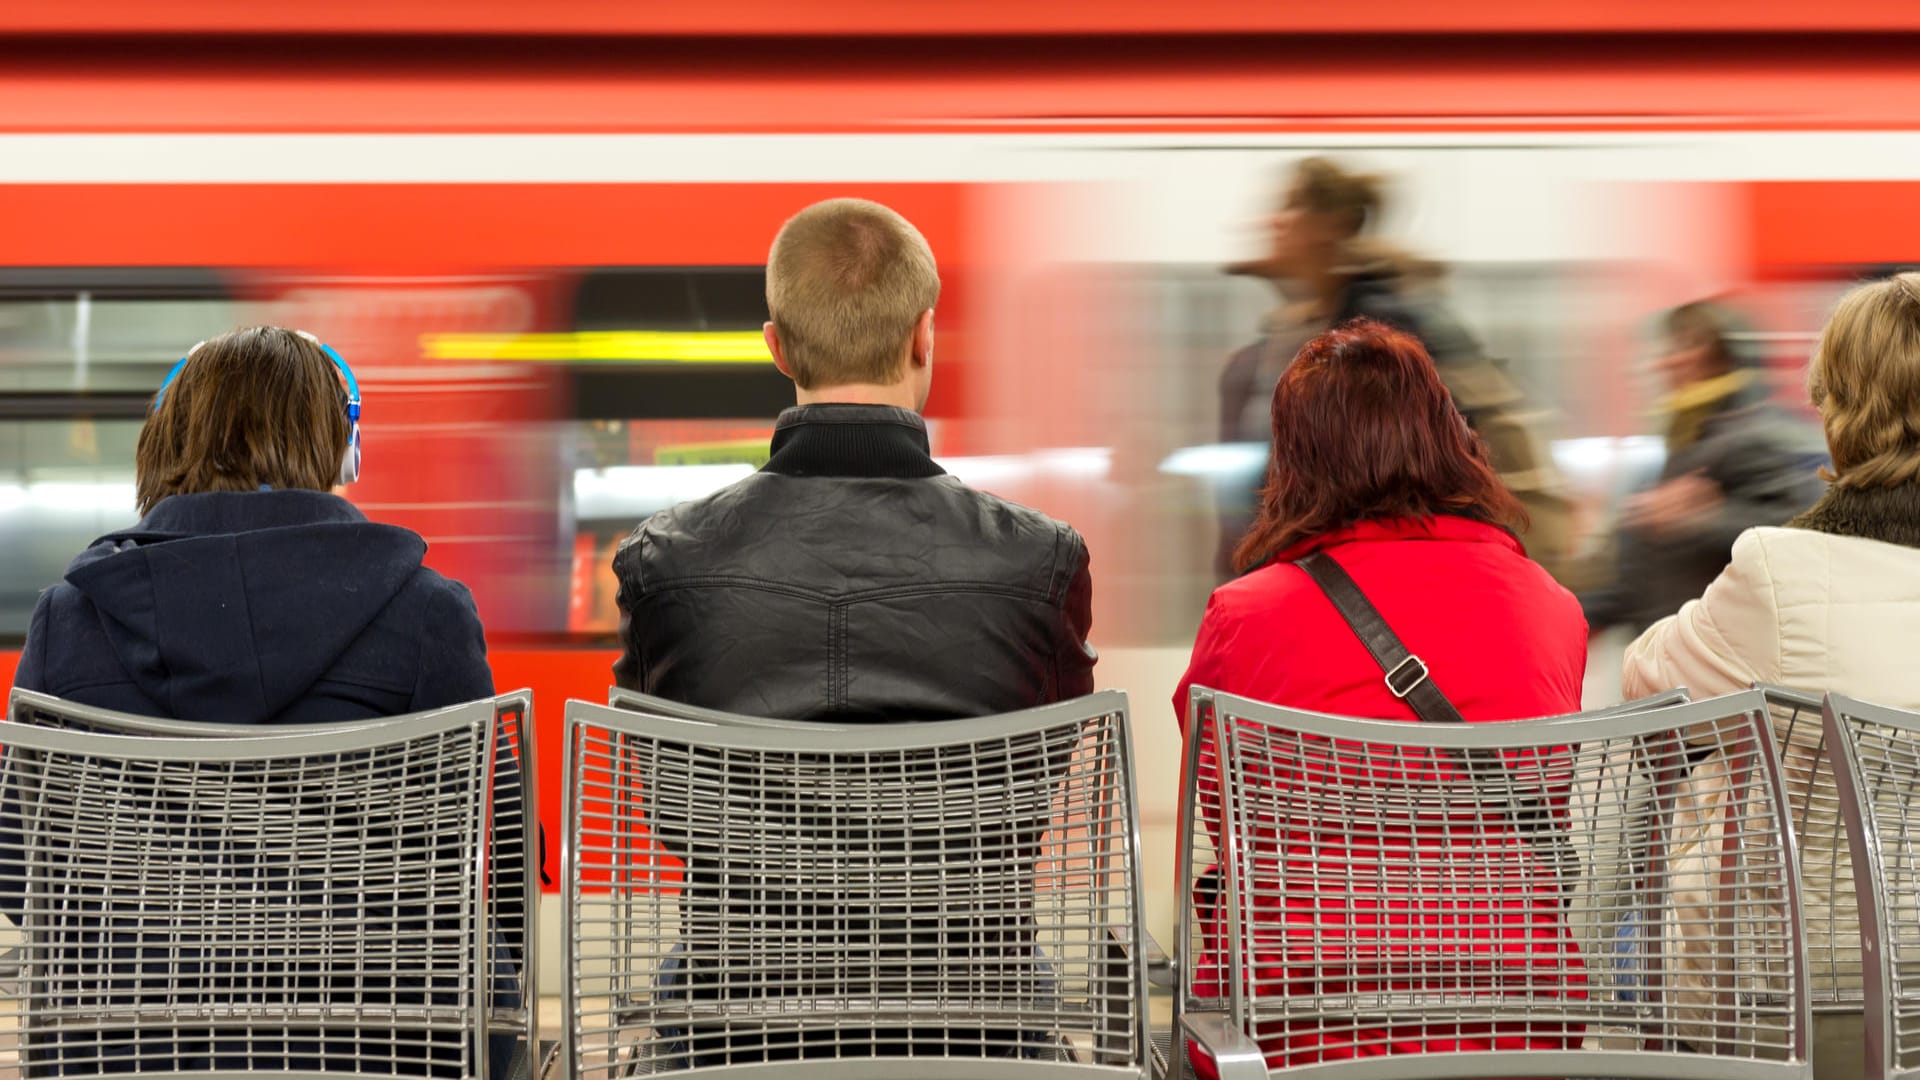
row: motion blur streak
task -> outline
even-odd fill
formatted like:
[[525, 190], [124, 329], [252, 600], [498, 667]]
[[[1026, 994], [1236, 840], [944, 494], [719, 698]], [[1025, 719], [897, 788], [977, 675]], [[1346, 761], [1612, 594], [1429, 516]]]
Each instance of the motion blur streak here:
[[[560, 702], [609, 682], [613, 548], [649, 510], [714, 489], [764, 461], [773, 418], [792, 393], [760, 345], [766, 248], [784, 217], [817, 198], [853, 194], [889, 203], [919, 225], [941, 260], [936, 389], [928, 410], [935, 453], [958, 476], [1069, 520], [1090, 540], [1100, 681], [1134, 694], [1150, 865], [1171, 866], [1175, 726], [1162, 712], [1213, 584], [1221, 521], [1262, 475], [1265, 452], [1225, 433], [1220, 384], [1227, 355], [1261, 335], [1294, 299], [1220, 267], [1264, 255], [1282, 176], [1300, 157], [1322, 153], [1390, 180], [1379, 233], [1443, 270], [1432, 285], [1526, 393], [1573, 495], [1588, 562], [1600, 563], [1618, 506], [1663, 463], [1650, 364], [1661, 310], [1708, 295], [1730, 298], [1757, 323], [1748, 342], [1780, 405], [1801, 409], [1807, 341], [1844, 282], [1920, 256], [1920, 6], [1907, 2], [1629, 5], [1383, 1], [1365, 5], [890, 3], [704, 5], [401, 0], [352, 6], [100, 1], [0, 8], [0, 546], [0, 631], [19, 641], [34, 599], [88, 539], [132, 522], [132, 445], [156, 384], [184, 347], [241, 322], [307, 327], [343, 351], [366, 385], [366, 479], [350, 495], [377, 515], [425, 534], [433, 564], [474, 587], [500, 685], [534, 684], [544, 753], [543, 815], [558, 836]], [[1596, 645], [1589, 705], [1614, 692], [1613, 652]], [[1174, 898], [1156, 893], [1149, 910], [1164, 936]]]

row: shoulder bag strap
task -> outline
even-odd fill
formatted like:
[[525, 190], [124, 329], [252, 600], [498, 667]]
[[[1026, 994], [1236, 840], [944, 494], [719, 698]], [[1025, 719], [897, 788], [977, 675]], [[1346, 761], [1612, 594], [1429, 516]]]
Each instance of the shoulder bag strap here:
[[1294, 563], [1311, 577], [1336, 608], [1385, 674], [1384, 682], [1394, 697], [1404, 700], [1420, 720], [1427, 722], [1462, 723], [1464, 718], [1432, 680], [1425, 662], [1410, 652], [1342, 566], [1323, 552], [1316, 552]]
[[[1425, 662], [1409, 651], [1340, 563], [1324, 552], [1315, 552], [1295, 562], [1323, 591], [1383, 672], [1385, 684], [1394, 697], [1404, 700], [1421, 722], [1464, 723], [1458, 710], [1432, 680]], [[1562, 879], [1578, 870], [1577, 858], [1542, 799], [1512, 798], [1505, 804], [1505, 813], [1514, 826], [1531, 841]], [[1483, 750], [1466, 752], [1468, 771], [1475, 779], [1491, 781], [1504, 768], [1498, 753]]]

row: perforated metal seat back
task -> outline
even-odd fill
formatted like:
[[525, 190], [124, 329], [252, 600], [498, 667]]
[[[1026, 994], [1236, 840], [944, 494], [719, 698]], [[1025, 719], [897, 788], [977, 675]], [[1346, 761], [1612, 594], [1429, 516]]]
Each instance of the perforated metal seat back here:
[[[1225, 861], [1215, 846], [1215, 838], [1225, 817], [1219, 780], [1220, 766], [1215, 737], [1214, 690], [1195, 688], [1183, 744], [1179, 817], [1181, 838], [1176, 874], [1182, 889], [1174, 960], [1179, 999], [1176, 1011], [1226, 1011], [1230, 1005], [1226, 966], [1216, 963], [1204, 966], [1205, 983], [1198, 982], [1203, 968], [1197, 961], [1206, 952], [1206, 918], [1220, 918]], [[1599, 717], [1645, 712], [1689, 702], [1685, 690], [1675, 690], [1598, 710], [1588, 715]]]
[[1868, 1077], [1882, 1078], [1920, 1075], [1920, 714], [1866, 704], [1833, 693], [1826, 701], [1824, 727], [1832, 757], [1858, 892], [1860, 926], [1874, 946], [1863, 969]]
[[1844, 820], [1822, 722], [1821, 695], [1782, 687], [1762, 686], [1768, 702], [1788, 805], [1797, 843], [1805, 905], [1811, 1000], [1816, 1011], [1859, 1011], [1863, 1005], [1862, 958], [1857, 903]]
[[914, 1066], [1012, 1074], [1045, 1062], [1139, 1075], [1146, 1053], [1139, 869], [1124, 695], [1109, 693], [1029, 712], [979, 720], [834, 729], [722, 726], [571, 702], [568, 707], [568, 1008], [574, 1073], [587, 1077], [785, 1061], [873, 1068], [876, 1059], [916, 1057]]
[[[1752, 693], [1656, 710], [1509, 723], [1445, 725], [1347, 719], [1283, 709], [1221, 694], [1211, 700], [1222, 816], [1204, 825], [1221, 860], [1219, 899], [1196, 912], [1195, 1003], [1224, 1011], [1277, 1063], [1298, 1066], [1352, 1058], [1374, 1059], [1367, 1076], [1615, 1076], [1688, 1075], [1809, 1075], [1807, 998], [1792, 852], [1762, 695]], [[1683, 784], [1702, 746], [1727, 760], [1732, 796], [1722, 809], [1723, 840], [1689, 878], [1674, 840]]]
[[[538, 1046], [538, 1013], [535, 977], [538, 970], [537, 909], [541, 891], [535, 755], [531, 691], [522, 690], [456, 708], [462, 711], [484, 706], [495, 716], [493, 814], [488, 832], [488, 882], [481, 901], [500, 952], [487, 987], [489, 1026], [496, 1033], [524, 1038], [528, 1047]], [[407, 729], [446, 710], [336, 724], [262, 726], [138, 716], [76, 704], [31, 691], [14, 690], [9, 699], [9, 720], [38, 727], [116, 735], [185, 738], [265, 738], [361, 729], [369, 725], [392, 724]]]
[[0, 1070], [32, 1075], [230, 1070], [467, 1077], [484, 1075], [483, 993], [493, 950], [478, 906], [486, 864], [484, 814], [491, 792], [494, 716], [482, 703], [413, 722], [264, 738], [181, 739], [117, 736], [8, 724], [0, 732], [0, 906], [16, 926], [9, 934], [17, 966], [0, 997]]

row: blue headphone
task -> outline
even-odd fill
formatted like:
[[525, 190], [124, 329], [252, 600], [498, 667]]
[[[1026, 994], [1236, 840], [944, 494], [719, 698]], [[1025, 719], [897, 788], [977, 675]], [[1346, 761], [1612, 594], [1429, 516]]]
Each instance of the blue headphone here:
[[[333, 364], [345, 383], [345, 408], [350, 424], [350, 435], [348, 448], [342, 463], [337, 482], [341, 485], [352, 484], [360, 478], [362, 458], [360, 430], [359, 426], [362, 404], [361, 392], [353, 372], [338, 352], [307, 331], [294, 329], [291, 332], [316, 345]], [[167, 390], [205, 341], [198, 343], [168, 371], [155, 395], [152, 409], [157, 412]]]

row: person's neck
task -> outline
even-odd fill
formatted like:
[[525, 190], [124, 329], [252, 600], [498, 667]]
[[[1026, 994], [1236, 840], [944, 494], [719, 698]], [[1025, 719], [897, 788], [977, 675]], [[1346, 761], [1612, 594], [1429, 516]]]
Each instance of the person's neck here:
[[826, 388], [796, 389], [796, 403], [802, 406], [821, 404], [848, 404], [889, 406], [919, 412], [919, 405], [915, 389], [909, 379], [893, 384], [848, 384]]
[[1318, 269], [1308, 276], [1306, 283], [1318, 306], [1320, 318], [1331, 318], [1339, 309], [1347, 283], [1347, 276], [1330, 267]]

